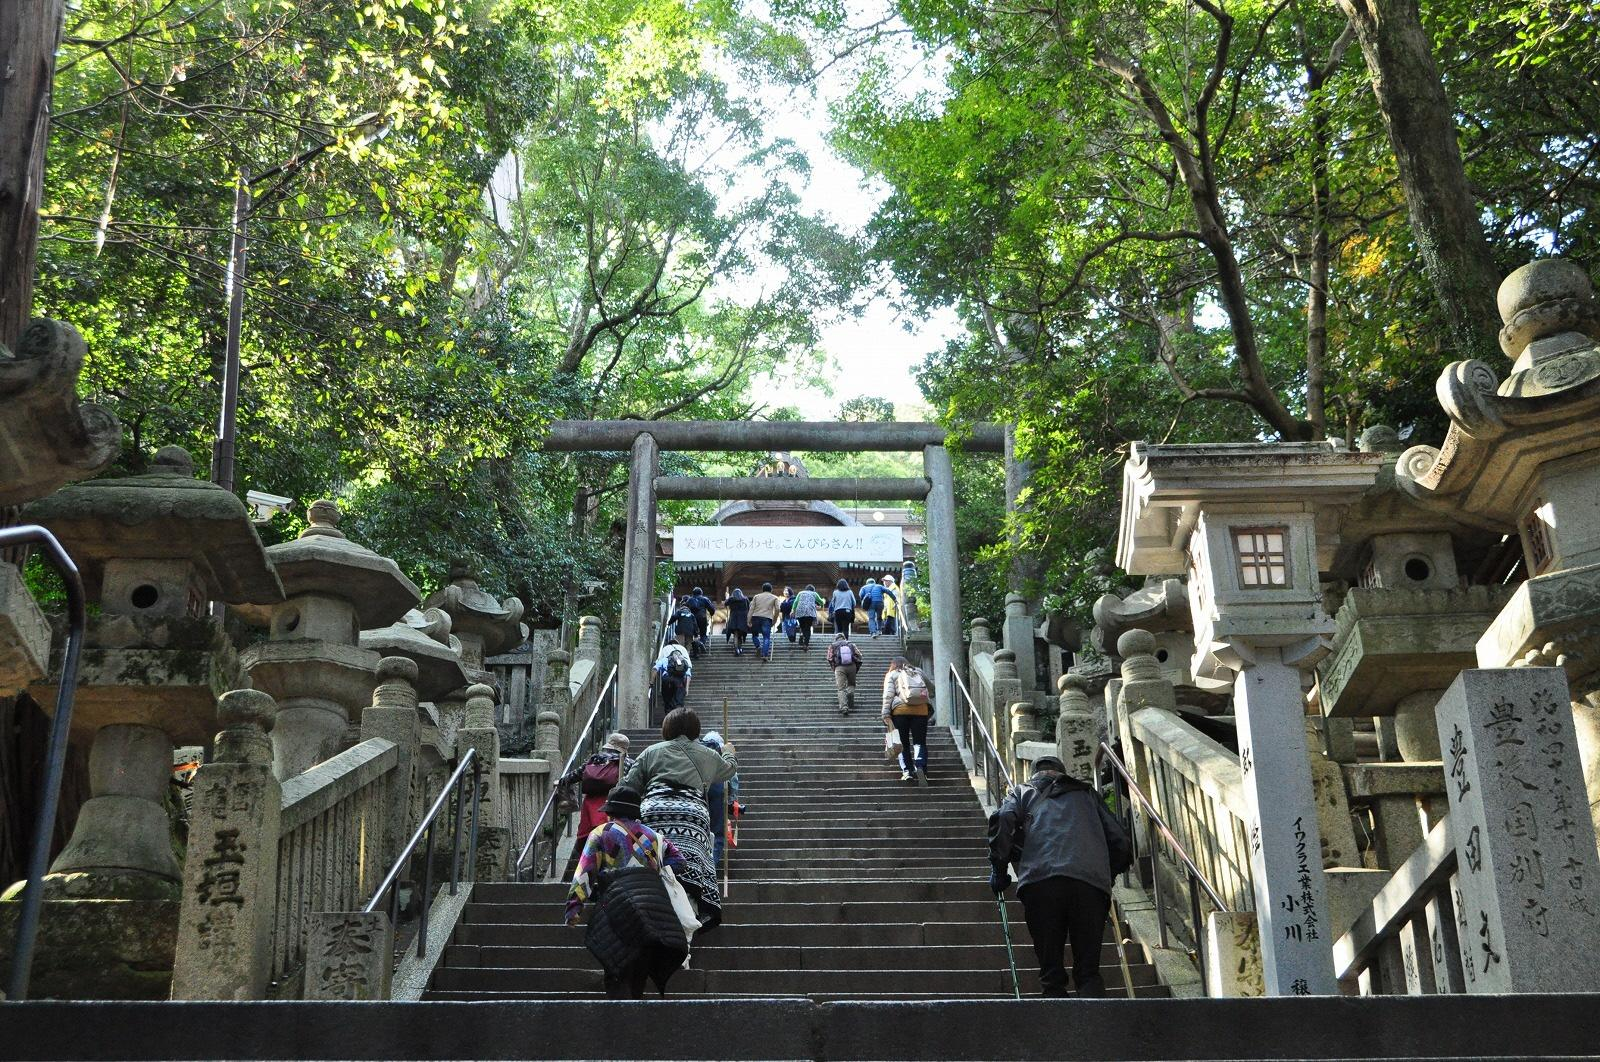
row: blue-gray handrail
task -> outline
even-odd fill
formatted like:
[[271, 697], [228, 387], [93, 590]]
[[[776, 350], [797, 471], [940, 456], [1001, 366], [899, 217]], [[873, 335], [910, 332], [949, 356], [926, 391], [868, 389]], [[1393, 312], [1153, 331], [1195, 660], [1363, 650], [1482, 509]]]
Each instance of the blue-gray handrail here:
[[80, 654], [86, 622], [84, 591], [78, 568], [53, 534], [40, 525], [21, 525], [0, 530], [0, 548], [29, 544], [42, 546], [46, 558], [62, 577], [66, 592], [68, 629], [55, 711], [46, 756], [46, 771], [36, 817], [6, 995], [13, 1001], [27, 998], [43, 897], [43, 878], [47, 869], [65, 762]]

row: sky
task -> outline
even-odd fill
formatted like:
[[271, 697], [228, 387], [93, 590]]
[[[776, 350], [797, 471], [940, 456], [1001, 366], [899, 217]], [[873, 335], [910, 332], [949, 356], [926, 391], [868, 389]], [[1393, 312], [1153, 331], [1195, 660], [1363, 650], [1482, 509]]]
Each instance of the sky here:
[[[841, 402], [859, 396], [883, 397], [895, 402], [900, 419], [922, 419], [927, 412], [912, 372], [924, 357], [964, 331], [955, 313], [945, 308], [927, 316], [909, 320], [899, 315], [887, 300], [871, 303], [861, 316], [834, 321], [822, 330], [824, 349], [834, 362], [830, 395], [815, 387], [795, 386], [789, 381], [773, 381], [773, 405], [795, 405], [807, 419], [834, 419]], [[858, 232], [869, 222], [887, 190], [840, 157], [827, 142], [830, 129], [829, 104], [843, 97], [854, 85], [854, 71], [847, 62], [830, 67], [818, 80], [815, 94], [768, 91], [760, 93], [767, 111], [766, 130], [769, 137], [791, 140], [806, 153], [811, 165], [811, 179], [800, 191], [804, 209], [828, 219], [847, 232]], [[924, 78], [932, 85], [933, 74], [917, 65], [908, 71], [909, 89]]]

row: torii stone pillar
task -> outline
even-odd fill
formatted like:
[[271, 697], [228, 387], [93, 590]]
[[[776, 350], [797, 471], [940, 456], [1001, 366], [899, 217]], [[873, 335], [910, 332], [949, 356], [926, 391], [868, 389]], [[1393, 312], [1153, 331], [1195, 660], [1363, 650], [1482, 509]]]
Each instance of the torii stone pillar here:
[[652, 633], [656, 539], [656, 507], [655, 482], [659, 465], [659, 448], [653, 435], [641, 432], [632, 442], [629, 471], [628, 500], [618, 667], [619, 721], [623, 729], [643, 729], [649, 726], [650, 666], [654, 656]]
[[935, 672], [935, 720], [939, 725], [950, 726], [956, 718], [956, 690], [949, 674], [952, 665], [959, 668], [963, 659], [961, 632], [961, 606], [959, 580], [959, 559], [956, 536], [952, 462], [947, 448], [941, 445], [930, 445], [924, 448], [924, 470], [930, 485], [927, 501], [927, 538], [929, 553], [933, 646]]

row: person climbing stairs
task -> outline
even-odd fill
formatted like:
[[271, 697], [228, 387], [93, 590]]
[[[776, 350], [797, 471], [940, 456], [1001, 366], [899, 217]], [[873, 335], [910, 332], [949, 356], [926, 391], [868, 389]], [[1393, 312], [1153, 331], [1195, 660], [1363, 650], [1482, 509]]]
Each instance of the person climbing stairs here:
[[[862, 639], [857, 709], [842, 718], [822, 644], [806, 653], [780, 639], [770, 664], [715, 646], [698, 664], [686, 705], [700, 713], [704, 730], [720, 730], [738, 748], [742, 802], [750, 807], [732, 851], [724, 923], [695, 944], [690, 968], [672, 978], [671, 998], [803, 996], [816, 1000], [937, 1000], [1011, 997], [1013, 988], [997, 907], [989, 887], [984, 813], [947, 728], [929, 729], [929, 786], [907, 785], [884, 754], [878, 695], [897, 641]], [[593, 998], [603, 995], [601, 972], [584, 947], [582, 930], [560, 925], [565, 883], [479, 883], [425, 997], [444, 1000]], [[1024, 995], [1039, 993], [1038, 975], [1020, 906], [1013, 898], [1008, 907]], [[1129, 948], [1130, 972], [1138, 996], [1167, 995], [1137, 948]], [[1123, 976], [1109, 931], [1099, 957], [1110, 995], [1123, 994]], [[660, 734], [630, 731], [633, 748], [640, 751]]]

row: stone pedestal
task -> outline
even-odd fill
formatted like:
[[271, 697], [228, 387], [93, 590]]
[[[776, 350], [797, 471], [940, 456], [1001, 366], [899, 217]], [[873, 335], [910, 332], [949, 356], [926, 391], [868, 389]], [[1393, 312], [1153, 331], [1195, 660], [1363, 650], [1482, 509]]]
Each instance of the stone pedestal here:
[[271, 968], [271, 937], [275, 913], [282, 790], [271, 769], [272, 749], [268, 734], [277, 710], [272, 698], [258, 691], [240, 690], [224, 695], [217, 710], [223, 730], [216, 737], [214, 757], [195, 772], [189, 840], [171, 998], [182, 1000], [257, 1000], [266, 998]]
[[1227, 913], [1214, 911], [1208, 915], [1206, 925], [1206, 995], [1211, 998], [1259, 997], [1265, 994], [1261, 948], [1256, 915], [1252, 912]]
[[1583, 991], [1600, 981], [1600, 867], [1594, 827], [1585, 812], [1583, 783], [1565, 676], [1557, 667], [1463, 671], [1442, 698], [1437, 709], [1440, 743], [1444, 750], [1451, 827], [1458, 855], [1456, 914], [1466, 991], [1476, 993]]
[[98, 730], [89, 759], [91, 798], [82, 808], [70, 840], [52, 864], [44, 885], [47, 898], [115, 897], [129, 899], [175, 899], [181, 872], [175, 857], [165, 802], [173, 745], [164, 731], [144, 725], [109, 725]]
[[1268, 995], [1337, 994], [1331, 954], [1331, 939], [1316, 806], [1307, 764], [1303, 703], [1299, 670], [1261, 652], [1252, 665], [1240, 669], [1235, 684], [1234, 706], [1239, 735], [1242, 780], [1249, 817], [1252, 876], [1262, 943], [1263, 977]]
[[1318, 815], [1318, 830], [1321, 841], [1321, 859], [1324, 867], [1356, 867], [1362, 864], [1353, 827], [1349, 800], [1340, 766], [1322, 752], [1314, 720], [1306, 719], [1304, 724], [1313, 791]]
[[312, 1000], [376, 1001], [389, 999], [394, 947], [390, 923], [386, 913], [331, 912], [314, 914], [309, 921], [306, 956], [305, 998]]

